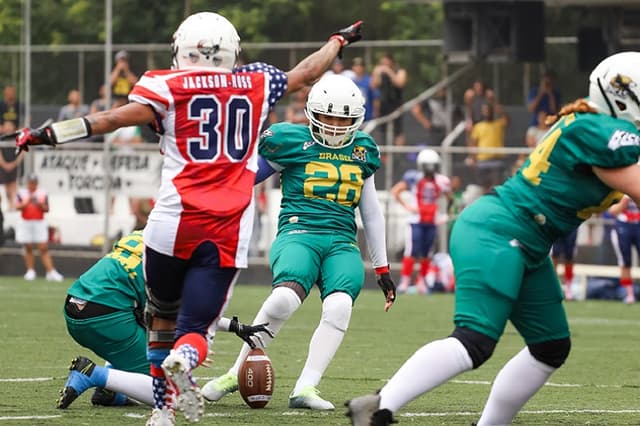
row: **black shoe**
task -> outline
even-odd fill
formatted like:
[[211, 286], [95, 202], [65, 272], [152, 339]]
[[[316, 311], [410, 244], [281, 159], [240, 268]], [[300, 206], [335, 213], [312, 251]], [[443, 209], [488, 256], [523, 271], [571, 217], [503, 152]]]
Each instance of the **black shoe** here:
[[377, 411], [373, 414], [372, 419], [371, 426], [386, 426], [398, 423], [393, 418], [391, 411], [387, 409], [382, 409]]
[[119, 393], [114, 392], [105, 388], [97, 387], [94, 392], [91, 398], [91, 403], [95, 406], [130, 406], [139, 405], [133, 400], [129, 399], [126, 395]]
[[89, 359], [82, 356], [79, 356], [73, 359], [69, 367], [69, 374], [64, 387], [60, 392], [60, 396], [56, 405], [58, 409], [65, 409], [87, 389], [94, 386], [91, 376], [96, 365], [94, 362]]

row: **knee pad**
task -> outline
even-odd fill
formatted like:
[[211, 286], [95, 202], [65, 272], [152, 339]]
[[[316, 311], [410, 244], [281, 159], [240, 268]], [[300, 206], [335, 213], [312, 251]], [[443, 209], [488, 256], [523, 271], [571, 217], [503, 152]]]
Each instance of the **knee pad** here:
[[274, 288], [274, 289], [263, 305], [266, 314], [270, 317], [281, 320], [287, 320], [298, 308], [301, 304], [301, 300], [293, 289], [289, 287], [282, 286]]
[[147, 301], [145, 305], [145, 322], [149, 328], [151, 324], [149, 320], [155, 317], [171, 320], [175, 320], [177, 317], [180, 305], [180, 300], [169, 302], [162, 301], [155, 297], [147, 286], [146, 290]]
[[322, 306], [322, 321], [343, 332], [346, 332], [349, 324], [352, 310], [352, 298], [347, 293], [341, 292], [337, 292], [331, 294], [324, 299]]
[[539, 361], [554, 368], [559, 368], [566, 360], [570, 352], [571, 346], [571, 342], [570, 338], [566, 338], [528, 345], [529, 351], [534, 358]]
[[464, 327], [456, 327], [454, 331], [450, 336], [459, 340], [463, 345], [467, 351], [473, 363], [473, 368], [476, 369], [491, 357], [495, 348], [497, 341], [483, 334]]
[[153, 318], [161, 318], [167, 320], [171, 320], [175, 323], [178, 313], [180, 305], [180, 301], [168, 302], [161, 301], [154, 296], [147, 287], [146, 291], [147, 297], [147, 301], [145, 305], [144, 316], [144, 320], [147, 330], [149, 346], [168, 347], [172, 347], [175, 337], [175, 330], [157, 330], [153, 329]]

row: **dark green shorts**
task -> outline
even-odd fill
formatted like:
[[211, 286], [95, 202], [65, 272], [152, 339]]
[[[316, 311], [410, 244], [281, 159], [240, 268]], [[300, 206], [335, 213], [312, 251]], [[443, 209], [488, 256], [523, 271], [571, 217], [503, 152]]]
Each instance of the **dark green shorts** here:
[[304, 288], [307, 296], [314, 284], [318, 285], [322, 299], [334, 292], [346, 292], [355, 301], [363, 286], [364, 282], [364, 269], [360, 251], [356, 243], [350, 239], [339, 234], [303, 232], [279, 235], [276, 239], [270, 251], [270, 260], [274, 285], [284, 282], [291, 281], [298, 283]]
[[147, 354], [146, 331], [137, 321], [133, 312], [119, 311], [91, 318], [81, 319], [70, 318], [65, 311], [64, 314], [69, 334], [78, 344], [89, 349], [108, 362], [116, 369], [145, 374], [151, 374]]
[[[510, 320], [528, 344], [564, 338], [570, 335], [565, 311], [562, 303], [563, 297], [559, 281], [551, 260], [547, 258], [535, 266], [528, 264], [517, 240], [513, 238], [498, 224], [504, 220], [514, 220], [507, 210], [500, 211], [492, 197], [483, 197], [468, 208], [476, 210], [462, 215], [456, 222], [451, 235], [450, 247], [456, 278], [456, 296], [454, 322], [458, 327], [467, 327], [498, 340], [504, 331], [507, 320]], [[482, 216], [477, 209], [485, 209], [493, 219], [482, 223], [476, 219]], [[489, 202], [484, 204], [484, 198], [489, 198]], [[495, 220], [498, 215], [502, 220]]]

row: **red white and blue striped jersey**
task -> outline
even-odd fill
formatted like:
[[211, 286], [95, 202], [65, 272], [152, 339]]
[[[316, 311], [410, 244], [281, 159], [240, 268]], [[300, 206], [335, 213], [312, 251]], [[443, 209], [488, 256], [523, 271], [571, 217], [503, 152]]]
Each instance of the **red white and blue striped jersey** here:
[[151, 106], [156, 114], [160, 148], [164, 156], [160, 188], [145, 233], [145, 244], [161, 253], [186, 259], [201, 242], [213, 241], [220, 251], [221, 267], [245, 267], [253, 216], [253, 190], [257, 161], [257, 141], [269, 111], [287, 90], [287, 76], [283, 71], [263, 63], [253, 63], [235, 69], [231, 72], [210, 68], [147, 71], [135, 85], [129, 96], [130, 101]]

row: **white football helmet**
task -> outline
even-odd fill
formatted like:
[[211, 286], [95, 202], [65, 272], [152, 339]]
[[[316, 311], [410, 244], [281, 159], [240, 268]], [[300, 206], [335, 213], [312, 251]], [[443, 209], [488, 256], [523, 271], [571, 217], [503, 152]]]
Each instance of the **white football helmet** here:
[[210, 12], [202, 12], [191, 15], [184, 20], [173, 35], [172, 52], [172, 68], [177, 69], [197, 67], [211, 67], [232, 70], [236, 63], [240, 50], [240, 39], [234, 26], [225, 18], [218, 14]]
[[[312, 86], [307, 99], [305, 110], [305, 114], [309, 121], [309, 127], [314, 141], [324, 146], [335, 149], [341, 148], [348, 145], [353, 141], [356, 132], [364, 120], [365, 108], [365, 100], [359, 88], [349, 77], [333, 74], [324, 76]], [[325, 123], [319, 119], [318, 114], [336, 117], [346, 117], [352, 119], [352, 124], [345, 126], [336, 126]]]
[[596, 105], [599, 111], [620, 119], [632, 122], [636, 127], [640, 129], [640, 52], [633, 52], [629, 51], [615, 54], [605, 59], [597, 65], [590, 75], [589, 98], [590, 102]]
[[438, 171], [439, 167], [441, 161], [440, 156], [437, 152], [431, 149], [424, 149], [419, 152], [416, 160], [418, 169], [425, 175], [432, 176]]

